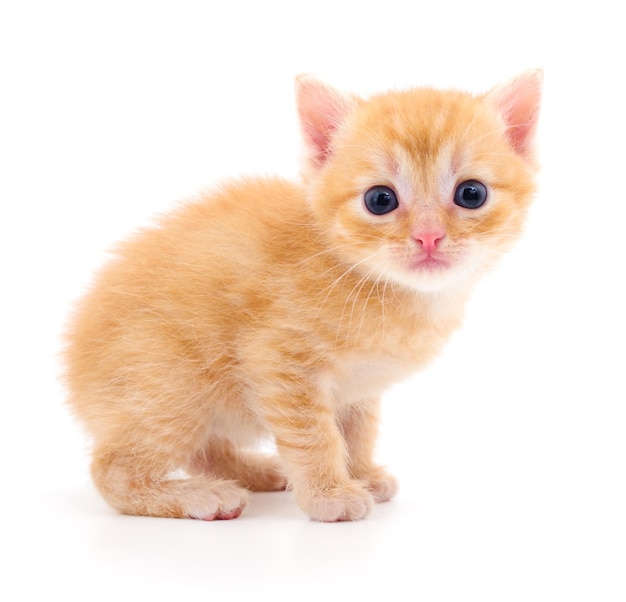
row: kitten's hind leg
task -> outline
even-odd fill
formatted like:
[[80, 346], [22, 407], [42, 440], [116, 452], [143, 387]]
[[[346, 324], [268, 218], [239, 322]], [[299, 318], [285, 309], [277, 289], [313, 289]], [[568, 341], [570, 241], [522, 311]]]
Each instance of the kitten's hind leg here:
[[234, 482], [206, 475], [191, 477], [187, 479], [167, 479], [168, 463], [157, 457], [137, 455], [129, 450], [95, 449], [92, 467], [92, 474], [95, 484], [105, 499], [114, 507], [125, 514], [177, 518], [192, 518], [206, 520], [238, 518], [246, 503], [247, 491]]
[[248, 490], [255, 491], [275, 491], [284, 490], [287, 485], [287, 481], [278, 458], [270, 455], [239, 450], [227, 440], [214, 438], [210, 440], [204, 449], [195, 455], [187, 469], [190, 474], [211, 474], [222, 478], [235, 480]]

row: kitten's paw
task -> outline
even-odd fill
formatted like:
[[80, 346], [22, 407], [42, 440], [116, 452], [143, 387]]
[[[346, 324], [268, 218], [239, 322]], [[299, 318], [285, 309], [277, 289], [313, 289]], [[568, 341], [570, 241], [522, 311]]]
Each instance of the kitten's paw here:
[[398, 488], [398, 483], [395, 477], [382, 468], [376, 468], [361, 477], [369, 491], [373, 494], [374, 498], [377, 503], [389, 501], [397, 492]]
[[188, 518], [198, 519], [207, 521], [216, 520], [228, 520], [236, 518], [240, 515], [247, 502], [248, 492], [233, 482], [225, 481], [215, 481], [208, 487], [188, 492], [183, 505], [183, 515]]
[[310, 492], [296, 491], [296, 499], [301, 507], [312, 519], [323, 522], [349, 521], [362, 519], [370, 512], [374, 505], [374, 497], [359, 481], [351, 481], [325, 491], [318, 491]]

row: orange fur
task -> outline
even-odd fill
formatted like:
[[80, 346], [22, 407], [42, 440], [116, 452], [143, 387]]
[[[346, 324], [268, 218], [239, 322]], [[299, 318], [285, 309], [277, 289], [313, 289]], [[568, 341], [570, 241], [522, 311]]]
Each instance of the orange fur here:
[[[231, 183], [175, 211], [117, 248], [116, 258], [102, 270], [89, 294], [80, 302], [67, 332], [66, 373], [72, 408], [94, 438], [92, 476], [100, 492], [118, 510], [132, 514], [210, 519], [237, 517], [246, 503], [246, 491], [292, 488], [299, 506], [314, 519], [325, 521], [361, 519], [376, 502], [389, 500], [396, 492], [396, 480], [373, 461], [379, 398], [387, 387], [432, 360], [461, 320], [464, 303], [475, 280], [515, 240], [534, 189], [532, 139], [539, 102], [540, 74], [531, 72], [482, 96], [422, 89], [384, 94], [367, 100], [346, 96], [308, 77], [298, 79], [298, 107], [310, 155], [301, 184], [277, 179], [249, 179]], [[468, 210], [452, 203], [456, 184], [469, 178], [486, 183], [490, 197], [482, 208]], [[364, 208], [363, 192], [376, 184], [394, 189], [400, 206], [387, 215], [373, 215]], [[279, 457], [264, 456], [252, 451], [258, 441], [269, 434], [275, 441]], [[422, 267], [426, 239], [436, 241], [439, 264]], [[171, 471], [183, 468], [188, 478], [172, 478]]]

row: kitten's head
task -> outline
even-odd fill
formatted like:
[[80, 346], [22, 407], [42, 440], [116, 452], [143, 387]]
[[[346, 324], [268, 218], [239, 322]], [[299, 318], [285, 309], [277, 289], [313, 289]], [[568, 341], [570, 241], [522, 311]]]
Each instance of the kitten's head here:
[[417, 290], [432, 291], [466, 280], [490, 265], [517, 237], [534, 190], [535, 163], [532, 145], [538, 115], [542, 75], [535, 70], [477, 97], [463, 92], [420, 89], [383, 94], [367, 100], [343, 94], [307, 76], [297, 79], [297, 100], [302, 129], [309, 153], [305, 173], [311, 210], [337, 253], [374, 279], [389, 279]]

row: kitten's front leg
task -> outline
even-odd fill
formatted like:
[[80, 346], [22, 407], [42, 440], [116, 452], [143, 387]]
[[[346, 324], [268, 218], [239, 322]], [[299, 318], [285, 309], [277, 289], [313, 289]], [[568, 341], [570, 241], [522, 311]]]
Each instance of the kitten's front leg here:
[[[361, 481], [353, 479], [347, 467], [346, 446], [337, 424], [334, 414], [319, 392], [283, 376], [277, 380], [282, 386], [263, 396], [261, 402], [263, 417], [275, 437], [278, 450], [289, 470], [289, 478], [296, 500], [301, 508], [313, 519], [326, 522], [363, 519], [374, 506], [374, 496]], [[291, 388], [284, 385], [290, 381], [295, 385]]]
[[368, 488], [373, 494], [376, 502], [385, 502], [389, 500], [396, 494], [398, 486], [396, 478], [384, 469], [373, 462], [373, 458], [378, 431], [379, 417], [379, 399], [372, 399], [348, 405], [342, 408], [338, 417], [339, 426], [347, 446], [349, 457], [348, 463], [351, 476], [365, 482]]

